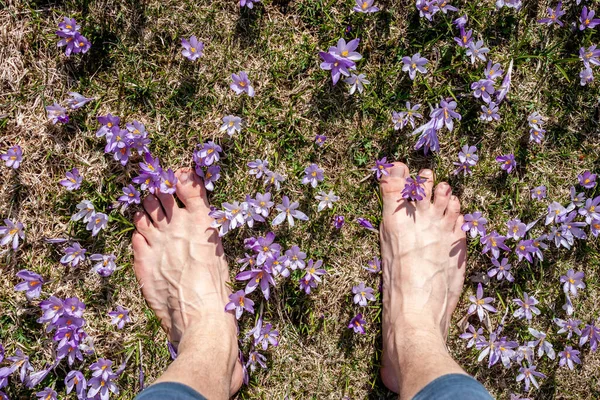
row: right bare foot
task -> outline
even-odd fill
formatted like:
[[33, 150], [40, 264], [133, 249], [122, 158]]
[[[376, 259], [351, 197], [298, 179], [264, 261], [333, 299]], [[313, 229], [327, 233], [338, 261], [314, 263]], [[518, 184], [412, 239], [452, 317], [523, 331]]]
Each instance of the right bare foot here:
[[[177, 196], [186, 207], [180, 208], [171, 194], [148, 195], [143, 202], [145, 212], [138, 212], [134, 219], [136, 230], [132, 238], [135, 274], [140, 284], [144, 297], [159, 319], [171, 342], [179, 348], [179, 360], [184, 352], [193, 365], [184, 366], [191, 376], [196, 368], [203, 368], [205, 374], [216, 374], [211, 390], [222, 384], [227, 388], [219, 392], [203, 393], [212, 398], [227, 398], [239, 390], [242, 382], [242, 369], [238, 359], [237, 325], [233, 314], [224, 312], [231, 291], [228, 286], [229, 271], [220, 239], [215, 229], [211, 228], [212, 219], [207, 215], [210, 211], [203, 183], [195, 173], [187, 168], [177, 172], [178, 181], [176, 186]], [[203, 379], [208, 381], [211, 376], [195, 375], [190, 385]], [[181, 374], [168, 374], [169, 369], [161, 379], [181, 378]]]
[[441, 183], [435, 188], [434, 201], [431, 201], [433, 186], [433, 173], [429, 170], [423, 170], [418, 174], [427, 179], [425, 186], [427, 197], [421, 201], [413, 202], [403, 199], [401, 194], [409, 174], [408, 166], [397, 162], [390, 170], [390, 174], [381, 180], [381, 191], [383, 199], [383, 216], [380, 231], [383, 277], [383, 363], [381, 371], [382, 380], [388, 389], [400, 394], [399, 373], [399, 353], [406, 343], [405, 339], [411, 335], [424, 336], [445, 342], [451, 317], [462, 291], [466, 261], [466, 239], [461, 227], [463, 220], [458, 199], [451, 195], [451, 187], [446, 183]]

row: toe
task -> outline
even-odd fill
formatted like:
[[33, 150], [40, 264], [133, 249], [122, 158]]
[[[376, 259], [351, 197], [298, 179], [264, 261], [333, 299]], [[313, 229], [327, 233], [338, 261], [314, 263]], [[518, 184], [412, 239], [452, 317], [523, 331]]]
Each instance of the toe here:
[[156, 228], [160, 229], [164, 228], [167, 224], [166, 216], [158, 199], [155, 195], [149, 194], [143, 201], [143, 207], [152, 220]]
[[434, 195], [433, 208], [434, 212], [437, 217], [442, 218], [446, 209], [447, 209], [450, 199], [452, 191], [450, 186], [447, 182], [442, 182], [436, 186]]
[[195, 172], [188, 168], [181, 168], [175, 173], [178, 179], [176, 191], [178, 197], [188, 210], [192, 212], [203, 211], [209, 212], [209, 206], [204, 185], [200, 177]]
[[176, 203], [173, 195], [166, 193], [162, 193], [157, 190], [156, 195], [160, 202], [163, 210], [167, 218], [167, 221], [171, 221], [174, 213], [179, 208]]
[[426, 179], [424, 185], [426, 196], [422, 201], [417, 201], [417, 210], [425, 210], [429, 208], [431, 204], [431, 199], [434, 179], [434, 175], [432, 170], [424, 169], [419, 172], [419, 176]]
[[399, 162], [395, 162], [389, 170], [389, 175], [382, 177], [380, 184], [381, 191], [384, 198], [390, 195], [397, 197], [396, 195], [401, 193], [404, 187], [405, 179], [409, 175], [409, 171], [408, 167], [404, 164]]
[[445, 226], [451, 231], [453, 230], [458, 218], [460, 215], [460, 202], [456, 196], [452, 195], [448, 203], [443, 220]]
[[156, 229], [151, 220], [149, 216], [143, 211], [139, 211], [134, 215], [133, 220], [137, 233], [141, 235], [149, 243], [154, 237], [156, 233]]

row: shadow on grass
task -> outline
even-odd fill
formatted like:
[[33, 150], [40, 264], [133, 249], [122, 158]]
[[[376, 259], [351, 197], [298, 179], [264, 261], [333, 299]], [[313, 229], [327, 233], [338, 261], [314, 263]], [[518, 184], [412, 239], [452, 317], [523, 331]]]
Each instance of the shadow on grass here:
[[235, 37], [239, 42], [242, 48], [246, 49], [255, 47], [259, 42], [261, 31], [262, 16], [264, 12], [264, 7], [262, 3], [254, 4], [254, 9], [250, 9], [247, 7], [242, 7], [235, 27]]

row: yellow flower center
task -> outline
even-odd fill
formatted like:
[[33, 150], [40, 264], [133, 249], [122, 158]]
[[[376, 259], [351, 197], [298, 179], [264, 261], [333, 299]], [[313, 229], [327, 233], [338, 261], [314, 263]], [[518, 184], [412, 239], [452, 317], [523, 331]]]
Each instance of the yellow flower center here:
[[9, 231], [9, 235], [15, 235], [18, 231], [18, 229], [17, 228], [13, 228], [13, 229]]
[[368, 4], [367, 2], [363, 2], [362, 7], [363, 10], [367, 9], [368, 5]]
[[345, 50], [340, 54], [345, 57], [348, 56], [349, 52], [348, 50]]
[[190, 48], [191, 52], [196, 52], [196, 48], [192, 47]]

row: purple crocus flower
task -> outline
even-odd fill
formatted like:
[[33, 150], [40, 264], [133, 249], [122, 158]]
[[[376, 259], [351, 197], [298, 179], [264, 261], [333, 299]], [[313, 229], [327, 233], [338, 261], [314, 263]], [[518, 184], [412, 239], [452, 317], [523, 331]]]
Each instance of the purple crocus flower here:
[[500, 255], [500, 249], [507, 251], [511, 251], [504, 243], [507, 238], [504, 236], [500, 235], [495, 231], [490, 232], [492, 233], [487, 234], [482, 237], [481, 242], [484, 246], [482, 253], [491, 252], [493, 258], [497, 259]]
[[378, 180], [383, 176], [388, 176], [389, 174], [388, 168], [394, 167], [393, 166], [393, 164], [387, 162], [387, 157], [384, 157], [380, 160], [376, 160], [375, 162], [375, 166], [370, 169], [371, 171], [375, 172], [376, 176]]
[[278, 338], [280, 333], [276, 330], [272, 330], [272, 324], [266, 323], [261, 329], [260, 333], [257, 340], [255, 342], [255, 346], [260, 344], [263, 350], [267, 350], [269, 345], [274, 346], [279, 346]]
[[304, 290], [306, 294], [310, 294], [311, 290], [317, 287], [319, 281], [320, 283], [321, 281], [320, 275], [321, 276], [327, 273], [324, 269], [320, 268], [322, 264], [322, 259], [315, 262], [311, 259], [309, 260], [305, 269], [305, 275], [300, 278], [300, 290]]
[[375, 291], [370, 287], [365, 286], [364, 282], [360, 282], [358, 286], [353, 286], [352, 291], [354, 295], [353, 302], [361, 306], [366, 306], [368, 301], [374, 301], [375, 297], [373, 293]]
[[546, 198], [547, 192], [546, 186], [542, 185], [531, 189], [531, 195], [532, 199], [534, 199], [541, 200]]
[[315, 137], [315, 143], [318, 145], [316, 146], [322, 147], [327, 138], [325, 135], [323, 135], [317, 134]]
[[560, 204], [556, 202], [552, 202], [548, 207], [547, 214], [545, 221], [545, 226], [555, 222], [559, 223], [562, 217], [568, 214], [571, 210], [567, 209]]
[[506, 154], [508, 155], [503, 155], [496, 157], [496, 161], [501, 164], [500, 165], [501, 169], [507, 171], [507, 173], [511, 173], [516, 167], [516, 163], [515, 158], [513, 154]]
[[364, 86], [370, 84], [370, 81], [366, 79], [366, 75], [362, 74], [357, 75], [353, 73], [347, 78], [343, 81], [349, 85], [350, 85], [349, 93], [352, 95], [358, 90], [359, 93], [363, 93], [364, 89]]
[[368, 261], [367, 266], [366, 266], [361, 267], [371, 273], [379, 273], [381, 270], [381, 263], [380, 258], [376, 257], [372, 260]]
[[583, 62], [584, 66], [587, 68], [591, 68], [592, 65], [600, 65], [600, 60], [597, 58], [600, 57], [600, 49], [597, 49], [597, 45], [593, 45], [588, 48], [581, 47], [579, 51], [579, 57]]
[[[473, 91], [473, 96], [476, 98], [480, 98], [486, 103], [491, 103], [492, 101], [491, 97], [495, 92], [494, 81], [487, 79], [483, 79], [472, 83], [471, 88]], [[489, 108], [486, 107], [485, 111], [486, 115]], [[495, 104], [492, 106], [490, 106], [492, 109], [497, 106]], [[491, 114], [492, 116], [493, 112], [487, 115], [490, 116]]]
[[63, 17], [63, 21], [58, 24], [58, 26], [59, 30], [67, 34], [73, 34], [79, 31], [80, 27], [80, 26], [76, 21], [74, 18]]
[[323, 181], [324, 177], [323, 170], [319, 168], [316, 164], [312, 163], [304, 171], [305, 175], [302, 179], [302, 184], [310, 184], [314, 189], [319, 182]]
[[570, 194], [571, 202], [567, 207], [567, 209], [572, 210], [576, 207], [583, 207], [585, 203], [586, 199], [585, 197], [585, 193], [582, 192], [578, 193], [577, 192], [574, 186], [571, 186], [570, 190]]
[[87, 381], [84, 376], [80, 371], [72, 370], [66, 376], [64, 380], [65, 385], [67, 394], [71, 393], [74, 389], [77, 396], [78, 400], [86, 399], [87, 397], [85, 391], [87, 385]]
[[378, 229], [374, 227], [370, 221], [364, 218], [360, 218], [360, 216], [357, 220], [358, 224], [367, 229], [373, 232], [378, 233], [379, 233]]
[[260, 215], [264, 217], [268, 217], [271, 209], [275, 203], [271, 201], [271, 194], [272, 193], [268, 192], [264, 194], [258, 193], [256, 194], [255, 199], [251, 199], [249, 203], [253, 207], [255, 212]]
[[97, 212], [92, 216], [88, 222], [86, 226], [87, 230], [92, 232], [92, 236], [96, 236], [99, 232], [107, 226], [108, 222], [108, 217], [105, 213]]
[[125, 187], [121, 188], [124, 194], [119, 197], [118, 200], [119, 202], [130, 205], [133, 204], [140, 204], [141, 201], [140, 196], [140, 192], [136, 190], [134, 186], [130, 184]]
[[462, 16], [455, 19], [452, 23], [458, 28], [464, 27], [467, 23], [468, 21], [468, 17], [466, 14]]
[[458, 28], [460, 29], [460, 33], [459, 37], [455, 37], [453, 38], [458, 45], [463, 48], [468, 48], [469, 46], [472, 42], [472, 30], [466, 31], [463, 25]]
[[8, 149], [5, 153], [0, 154], [0, 159], [4, 160], [6, 166], [14, 169], [18, 169], [22, 161], [22, 157], [23, 153], [21, 147], [18, 145], [14, 145]]
[[533, 240], [522, 240], [518, 242], [514, 252], [518, 255], [520, 262], [524, 257], [529, 263], [533, 263], [533, 259], [532, 255], [537, 252], [537, 248], [533, 246]]
[[22, 383], [24, 382], [28, 371], [34, 371], [33, 367], [31, 366], [29, 361], [29, 357], [23, 353], [21, 349], [17, 348], [14, 356], [5, 358], [13, 363], [8, 367], [11, 373], [18, 370], [19, 372], [19, 377]]
[[181, 42], [182, 48], [183, 46], [182, 55], [191, 61], [194, 61], [203, 55], [204, 43], [200, 41], [198, 41], [196, 36], [192, 35], [189, 39], [182, 38]]
[[174, 194], [176, 191], [177, 178], [173, 170], [169, 168], [168, 170], [162, 170], [161, 174], [160, 189], [161, 193], [170, 194]]
[[579, 28], [580, 30], [584, 30], [587, 28], [592, 29], [596, 27], [596, 26], [600, 24], [600, 19], [594, 18], [595, 14], [595, 11], [591, 10], [588, 11], [588, 7], [584, 6], [579, 19], [580, 23]]
[[62, 31], [57, 31], [55, 34], [61, 38], [57, 44], [57, 47], [61, 47], [65, 46], [65, 54], [67, 57], [73, 54], [82, 53], [86, 53], [89, 49], [91, 47], [91, 43], [82, 35], [78, 32], [70, 33], [66, 33]]
[[430, 117], [435, 120], [443, 123], [449, 131], [453, 131], [453, 120], [455, 119], [460, 121], [462, 117], [460, 114], [455, 111], [457, 107], [457, 103], [453, 100], [449, 98], [450, 99], [442, 100], [440, 102], [439, 107], [437, 107], [431, 112]]
[[48, 118], [54, 125], [59, 122], [65, 124], [69, 121], [69, 116], [65, 113], [68, 111], [57, 103], [52, 104], [54, 105], [44, 107], [46, 108]]
[[497, 280], [502, 280], [504, 278], [510, 282], [514, 282], [514, 278], [510, 272], [511, 266], [512, 265], [508, 263], [509, 259], [505, 258], [504, 257], [500, 263], [496, 258], [491, 260], [494, 267], [489, 270], [487, 274], [490, 278], [496, 276]]
[[77, 241], [70, 246], [65, 249], [65, 255], [60, 259], [60, 263], [64, 265], [68, 265], [74, 268], [81, 262], [85, 261], [85, 254], [87, 250], [84, 247], [83, 249]]
[[268, 189], [272, 187], [273, 187], [277, 190], [280, 190], [282, 181], [285, 181], [285, 177], [278, 173], [273, 171], [268, 171], [266, 172], [265, 173], [264, 180], [264, 184], [266, 185]]
[[23, 241], [25, 237], [24, 230], [24, 225], [18, 221], [14, 222], [8, 218], [4, 220], [5, 225], [0, 227], [0, 245], [4, 246], [12, 242], [12, 249], [17, 250], [19, 243], [19, 239]]
[[547, 235], [542, 235], [537, 238], [533, 239], [531, 244], [535, 249], [534, 253], [533, 251], [533, 256], [538, 258], [539, 260], [543, 261], [543, 255], [541, 250], [546, 250], [549, 246], [543, 241], [547, 240]]
[[111, 381], [117, 378], [117, 374], [113, 373], [111, 366], [112, 365], [112, 361], [100, 358], [97, 362], [93, 363], [90, 368], [93, 372], [92, 377], [88, 382], [89, 389], [87, 394], [88, 398], [93, 398], [97, 395], [99, 395], [101, 400], [107, 400], [110, 396], [109, 391], [115, 394], [119, 394], [119, 390], [115, 383]]
[[481, 322], [482, 321], [486, 312], [490, 312], [494, 313], [498, 310], [490, 304], [495, 300], [491, 297], [483, 297], [483, 287], [481, 283], [479, 283], [476, 293], [476, 296], [470, 295], [468, 300], [472, 303], [467, 310], [469, 315], [477, 313], [478, 316]]
[[533, 296], [529, 296], [526, 292], [523, 292], [523, 299], [513, 299], [513, 302], [517, 304], [520, 307], [514, 312], [513, 316], [520, 319], [524, 318], [530, 321], [533, 317], [533, 314], [538, 315], [542, 312], [535, 306], [538, 302]]
[[538, 350], [538, 357], [542, 357], [545, 353], [550, 359], [555, 360], [555, 351], [551, 343], [546, 340], [547, 335], [543, 332], [541, 332], [531, 327], [527, 330], [529, 330], [530, 334], [537, 339], [532, 344], [532, 348], [539, 345]]
[[569, 369], [574, 370], [574, 363], [581, 364], [581, 360], [579, 358], [580, 351], [573, 349], [572, 346], [566, 346], [564, 350], [559, 353], [559, 366], [563, 366], [567, 365]]
[[345, 39], [340, 38], [335, 46], [329, 46], [328, 53], [336, 57], [349, 60], [353, 62], [361, 59], [362, 57], [359, 53], [355, 51], [357, 49], [361, 39], [356, 38], [346, 43]]
[[21, 270], [15, 275], [24, 281], [19, 283], [15, 287], [15, 291], [25, 291], [26, 297], [29, 301], [39, 297], [41, 294], [42, 285], [44, 284], [44, 280], [39, 274], [26, 270]]
[[307, 256], [306, 253], [302, 252], [298, 246], [293, 246], [285, 252], [286, 260], [286, 266], [292, 270], [301, 269], [305, 268], [305, 260]]
[[600, 323], [597, 327], [593, 322], [591, 324], [587, 324], [581, 331], [581, 335], [579, 345], [581, 348], [589, 339], [591, 351], [595, 352], [600, 342]]
[[531, 128], [529, 131], [529, 140], [530, 142], [534, 142], [538, 144], [542, 143], [543, 138], [544, 140], [544, 135], [546, 131], [542, 129]]
[[39, 305], [43, 312], [43, 315], [36, 321], [39, 323], [48, 323], [46, 322], [54, 323], [61, 317], [64, 311], [64, 304], [62, 300], [54, 296], [50, 296], [48, 299], [41, 301]]
[[238, 74], [232, 74], [231, 77], [233, 81], [230, 85], [230, 88], [238, 95], [239, 95], [245, 92], [249, 97], [253, 97], [255, 93], [254, 88], [253, 88], [246, 72], [241, 70]]
[[331, 71], [331, 74], [333, 85], [337, 84], [342, 74], [347, 77], [350, 76], [349, 70], [355, 69], [355, 63], [348, 59], [344, 58], [340, 58], [336, 56], [329, 53], [323, 52], [319, 52], [319, 55], [323, 61], [320, 65], [320, 69], [327, 71]]
[[234, 134], [241, 132], [241, 125], [242, 119], [239, 117], [233, 115], [229, 115], [222, 118], [223, 123], [220, 128], [220, 131], [226, 131], [231, 138]]
[[333, 203], [339, 201], [339, 196], [335, 195], [333, 191], [329, 191], [329, 193], [323, 192], [325, 191], [320, 191], [318, 195], [315, 196], [315, 199], [319, 201], [319, 203], [317, 211], [320, 212], [326, 208], [330, 208], [330, 210], [333, 206]]
[[507, 237], [510, 238], [517, 240], [522, 237], [524, 237], [527, 231], [527, 226], [524, 222], [523, 224], [519, 219], [516, 219], [508, 221], [507, 225], [508, 231]]
[[241, 8], [246, 7], [249, 9], [253, 9], [255, 3], [258, 3], [262, 0], [240, 0], [240, 2], [239, 3]]
[[90, 102], [96, 99], [94, 98], [88, 98], [76, 92], [69, 92], [68, 95], [72, 97], [66, 100], [66, 102], [68, 107], [73, 110], [76, 110], [80, 108], [89, 102]]
[[240, 319], [244, 310], [251, 313], [254, 313], [254, 303], [250, 298], [246, 298], [246, 294], [242, 289], [236, 292], [229, 295], [229, 301], [225, 307], [225, 311], [231, 311], [235, 310], [236, 319]]
[[492, 80], [494, 81], [502, 76], [504, 72], [501, 67], [502, 66], [498, 63], [494, 64], [493, 65], [492, 60], [488, 60], [488, 62], [487, 66], [484, 71], [484, 75], [487, 79]]
[[521, 367], [519, 370], [519, 374], [516, 378], [516, 382], [524, 381], [525, 385], [525, 392], [529, 391], [531, 383], [537, 388], [539, 388], [539, 385], [535, 377], [544, 378], [547, 376], [540, 372], [536, 371], [536, 366], [531, 365], [527, 367]]
[[99, 137], [105, 136], [107, 132], [112, 131], [113, 128], [119, 128], [120, 118], [109, 113], [105, 116], [98, 116], [97, 119], [101, 126], [97, 132], [96, 131], [96, 136]]
[[502, 343], [502, 340], [498, 339], [496, 332], [491, 332], [490, 335], [489, 340], [484, 340], [479, 343], [476, 343], [476, 348], [482, 350], [478, 357], [478, 362], [481, 362], [485, 357], [489, 355], [488, 362], [488, 368], [496, 364], [501, 358], [501, 353], [499, 348]]
[[70, 171], [66, 172], [66, 178], [61, 180], [59, 183], [63, 186], [70, 191], [79, 189], [84, 178], [79, 174], [78, 168], [74, 168]]
[[345, 222], [345, 220], [344, 216], [340, 215], [337, 215], [333, 217], [333, 225], [335, 229], [341, 229], [343, 226]]
[[420, 55], [420, 53], [416, 53], [411, 58], [406, 56], [402, 58], [403, 65], [401, 71], [408, 72], [411, 80], [414, 80], [417, 72], [423, 74], [427, 73], [427, 69], [424, 67], [428, 62], [428, 60]]
[[482, 111], [480, 115], [480, 119], [487, 122], [496, 121], [500, 120], [500, 116], [498, 113], [498, 106], [492, 101], [487, 105], [482, 105], [481, 108]]
[[590, 230], [591, 234], [595, 237], [598, 237], [600, 234], [600, 219], [593, 219], [591, 223], [590, 224]]
[[367, 322], [363, 319], [363, 315], [360, 313], [353, 317], [350, 321], [348, 327], [349, 329], [353, 329], [354, 333], [365, 334], [366, 332], [364, 326]]
[[379, 8], [373, 5], [374, 1], [375, 0], [355, 0], [356, 4], [353, 8], [354, 11], [361, 13], [373, 13], [379, 11]]
[[280, 215], [279, 213], [272, 222], [272, 227], [280, 224], [287, 218], [288, 223], [292, 228], [294, 225], [294, 218], [304, 221], [308, 221], [309, 218], [302, 212], [296, 209], [299, 207], [299, 203], [297, 202], [290, 203], [288, 196], [283, 196], [282, 203], [277, 205], [275, 208], [280, 211]]
[[433, 15], [435, 15], [440, 9], [437, 4], [437, 0], [416, 0], [416, 7], [419, 11], [420, 17], [424, 17], [430, 21], [432, 20]]
[[86, 224], [95, 214], [95, 208], [91, 202], [87, 200], [84, 200], [75, 206], [78, 212], [74, 214], [71, 218], [72, 221], [78, 221], [82, 219]]
[[92, 261], [96, 263], [93, 266], [93, 270], [101, 276], [106, 277], [110, 276], [116, 269], [116, 256], [113, 254], [93, 254], [88, 258]]
[[116, 309], [108, 313], [109, 317], [111, 317], [111, 324], [116, 325], [118, 329], [123, 329], [125, 324], [131, 321], [129, 315], [129, 310], [126, 309], [119, 305], [117, 305]]
[[589, 170], [585, 170], [582, 174], [578, 175], [578, 180], [580, 185], [585, 188], [587, 189], [591, 189], [595, 187], [596, 185], [597, 174], [592, 174]]
[[583, 206], [578, 211], [579, 214], [585, 217], [586, 223], [591, 224], [593, 220], [597, 220], [600, 219], [600, 196], [593, 198], [588, 198]]
[[465, 332], [459, 335], [460, 339], [469, 340], [467, 344], [467, 348], [471, 348], [475, 345], [479, 344], [485, 340], [483, 328], [479, 327], [476, 331], [473, 325], [469, 324]]
[[51, 388], [50, 387], [46, 387], [45, 389], [41, 391], [36, 393], [36, 397], [40, 399], [47, 400], [57, 400], [57, 392]]
[[481, 212], [477, 211], [470, 214], [464, 215], [464, 221], [465, 221], [461, 227], [462, 230], [470, 233], [471, 237], [474, 238], [478, 235], [485, 236], [486, 234], [486, 229], [487, 219], [483, 217]]
[[392, 112], [392, 121], [394, 125], [394, 130], [400, 130], [409, 123], [414, 130], [415, 127], [415, 118], [424, 118], [421, 114], [417, 112], [421, 107], [420, 103], [413, 106], [411, 106], [411, 103], [407, 101], [406, 104], [406, 111], [396, 112]]
[[424, 185], [426, 179], [422, 177], [417, 175], [415, 179], [408, 177], [406, 178], [406, 182], [402, 192], [402, 197], [405, 199], [409, 199], [412, 201], [420, 201], [424, 199], [426, 195]]
[[579, 75], [580, 79], [580, 86], [584, 86], [593, 82], [594, 80], [593, 72], [591, 68], [587, 67], [582, 70], [581, 70]]
[[247, 172], [251, 175], [255, 175], [257, 179], [262, 177], [264, 173], [268, 172], [269, 171], [268, 166], [268, 161], [264, 160], [257, 159], [254, 161], [248, 162], [247, 166], [251, 169]]
[[270, 299], [269, 298], [270, 292], [270, 286], [275, 286], [275, 282], [271, 272], [267, 267], [263, 269], [254, 269], [247, 271], [240, 272], [236, 277], [236, 280], [244, 281], [247, 280], [249, 281], [245, 289], [246, 294], [252, 293], [259, 286], [266, 300]]
[[508, 93], [510, 89], [512, 77], [513, 64], [513, 60], [511, 59], [508, 70], [507, 71], [502, 81], [501, 87], [499, 89], [496, 93], [496, 103], [499, 104], [502, 102]]
[[576, 297], [578, 293], [578, 289], [584, 289], [586, 286], [583, 280], [584, 276], [584, 272], [580, 271], [576, 272], [572, 269], [569, 269], [566, 274], [560, 277], [560, 282], [563, 283], [563, 291], [566, 293], [571, 293], [572, 296]]
[[260, 365], [263, 369], [267, 369], [266, 361], [266, 357], [256, 351], [253, 351], [249, 353], [248, 363], [247, 361], [246, 367], [249, 367], [252, 372], [253, 372], [257, 369], [256, 364]]
[[563, 22], [558, 19], [565, 14], [565, 12], [561, 10], [562, 4], [562, 2], [559, 2], [556, 7], [557, 8], [552, 9], [551, 7], [547, 8], [548, 17], [538, 20], [538, 23], [550, 25], [554, 23], [557, 23], [560, 27], [564, 26]]
[[[217, 144], [212, 141], [208, 141], [201, 146], [197, 151], [197, 156], [203, 166], [209, 166], [219, 161], [220, 159], [220, 155], [222, 152], [222, 148]], [[197, 160], [196, 162], [200, 164]]]
[[571, 339], [573, 333], [577, 334], [577, 335], [581, 336], [581, 330], [578, 328], [581, 323], [581, 320], [572, 319], [570, 318], [566, 320], [559, 319], [558, 317], [553, 320], [560, 328], [557, 332], [557, 334], [567, 333], [567, 339]]
[[489, 52], [489, 48], [483, 46], [483, 40], [480, 40], [476, 42], [470, 42], [467, 48], [466, 55], [471, 57], [471, 63], [473, 64], [478, 59], [485, 61], [487, 60], [485, 54]]

